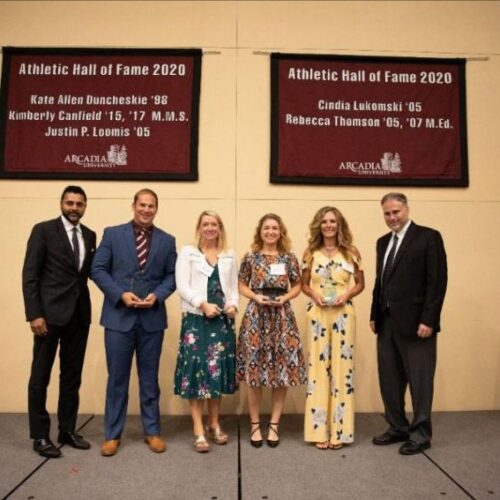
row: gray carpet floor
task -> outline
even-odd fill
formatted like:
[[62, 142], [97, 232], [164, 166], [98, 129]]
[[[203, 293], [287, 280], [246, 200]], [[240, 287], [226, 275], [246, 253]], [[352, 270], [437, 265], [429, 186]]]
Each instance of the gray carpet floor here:
[[0, 414], [0, 497], [21, 500], [112, 500], [116, 499], [229, 500], [424, 499], [444, 498], [453, 499], [500, 499], [500, 412], [442, 412], [434, 414], [434, 438], [432, 448], [421, 455], [406, 457], [398, 454], [398, 445], [379, 447], [371, 445], [371, 438], [385, 429], [384, 419], [379, 414], [357, 414], [356, 419], [356, 443], [339, 450], [320, 450], [302, 441], [302, 415], [285, 415], [282, 421], [280, 446], [274, 449], [264, 446], [258, 450], [249, 445], [248, 417], [225, 416], [221, 422], [230, 435], [230, 442], [224, 446], [213, 446], [209, 454], [201, 455], [193, 451], [190, 417], [164, 417], [163, 422], [168, 448], [165, 454], [153, 454], [144, 443], [140, 420], [135, 416], [129, 417], [119, 453], [115, 457], [105, 458], [99, 455], [103, 424], [102, 416], [82, 416], [79, 421], [80, 431], [92, 444], [92, 450], [81, 451], [62, 446], [63, 457], [47, 461], [35, 453], [27, 436], [27, 416], [23, 414]]

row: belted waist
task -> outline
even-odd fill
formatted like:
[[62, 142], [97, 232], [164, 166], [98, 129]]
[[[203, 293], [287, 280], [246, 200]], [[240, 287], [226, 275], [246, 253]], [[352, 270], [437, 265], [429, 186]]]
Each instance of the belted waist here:
[[268, 297], [273, 298], [283, 295], [287, 293], [287, 289], [282, 288], [264, 287], [262, 288], [258, 288], [253, 290], [255, 293], [263, 295]]

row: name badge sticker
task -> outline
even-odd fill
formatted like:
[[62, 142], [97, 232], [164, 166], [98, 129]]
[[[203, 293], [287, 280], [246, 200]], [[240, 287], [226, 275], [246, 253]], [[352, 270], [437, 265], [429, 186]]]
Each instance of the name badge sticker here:
[[270, 274], [275, 276], [279, 276], [286, 275], [286, 268], [284, 263], [276, 263], [270, 265]]
[[200, 272], [204, 275], [208, 277], [210, 277], [214, 271], [214, 268], [208, 264], [209, 263], [204, 260], [200, 263]]

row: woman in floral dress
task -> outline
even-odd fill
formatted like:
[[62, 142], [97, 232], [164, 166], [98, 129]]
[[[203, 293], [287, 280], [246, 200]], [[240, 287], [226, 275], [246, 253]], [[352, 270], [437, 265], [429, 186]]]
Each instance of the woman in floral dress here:
[[260, 419], [260, 409], [262, 394], [262, 386], [272, 388], [272, 409], [266, 443], [271, 447], [276, 447], [279, 443], [279, 424], [288, 387], [306, 383], [305, 362], [302, 353], [298, 329], [290, 301], [301, 293], [300, 270], [296, 256], [290, 252], [290, 241], [287, 235], [287, 231], [280, 217], [274, 214], [267, 214], [261, 218], [256, 229], [251, 252], [247, 253], [241, 262], [239, 276], [239, 290], [241, 294], [250, 299], [242, 321], [237, 348], [237, 378], [246, 384], [251, 428], [250, 444], [259, 448], [263, 442]]
[[[354, 440], [354, 363], [353, 358], [355, 330], [355, 312], [351, 299], [364, 290], [364, 278], [359, 251], [352, 244], [352, 236], [346, 220], [337, 208], [326, 206], [317, 211], [310, 225], [310, 236], [303, 260], [302, 290], [312, 299], [307, 310], [309, 324], [308, 353], [308, 388], [306, 398], [305, 421], [305, 441], [314, 442], [319, 449], [338, 449]], [[355, 283], [349, 288], [351, 277]]]
[[[234, 317], [237, 311], [239, 298], [238, 289], [237, 265], [234, 251], [226, 249], [226, 237], [223, 222], [219, 215], [211, 211], [203, 211], [196, 226], [197, 246], [187, 245], [181, 249], [176, 264], [176, 278], [177, 290], [181, 298], [182, 320], [180, 339], [174, 382], [174, 393], [189, 400], [192, 417], [195, 440], [194, 446], [197, 452], [209, 452], [207, 434], [216, 444], [223, 445], [228, 441], [228, 437], [219, 424], [219, 413], [221, 401], [221, 395], [234, 393], [236, 389], [235, 368], [235, 340]], [[208, 401], [208, 424], [205, 429], [202, 421], [204, 400]]]

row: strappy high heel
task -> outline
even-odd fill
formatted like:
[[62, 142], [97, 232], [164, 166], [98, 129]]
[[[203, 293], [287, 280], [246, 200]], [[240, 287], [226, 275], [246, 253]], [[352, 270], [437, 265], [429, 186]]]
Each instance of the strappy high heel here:
[[267, 441], [267, 445], [272, 448], [274, 448], [278, 446], [280, 441], [279, 439], [279, 430], [278, 432], [279, 423], [277, 423], [269, 422], [268, 426], [269, 432], [271, 431], [275, 433], [275, 434], [278, 438], [277, 440], [270, 440], [269, 437], [269, 433], [268, 436]]
[[258, 422], [250, 422], [251, 426], [257, 426], [251, 431], [250, 438], [250, 443], [253, 447], [257, 448], [261, 447], [263, 443], [263, 439], [257, 440], [253, 440], [252, 437], [255, 433], [261, 429], [261, 425], [259, 420]]

